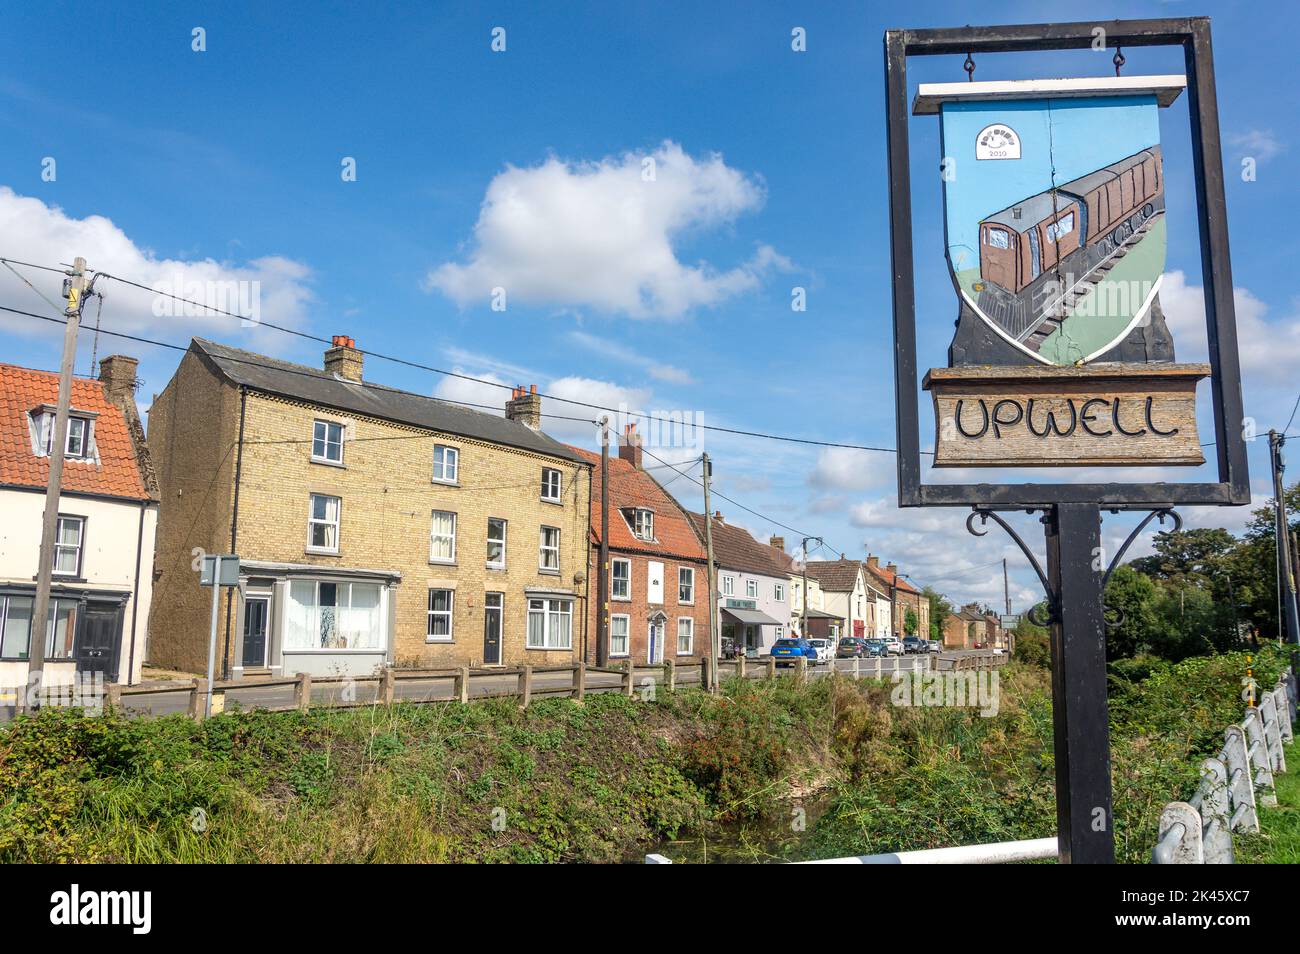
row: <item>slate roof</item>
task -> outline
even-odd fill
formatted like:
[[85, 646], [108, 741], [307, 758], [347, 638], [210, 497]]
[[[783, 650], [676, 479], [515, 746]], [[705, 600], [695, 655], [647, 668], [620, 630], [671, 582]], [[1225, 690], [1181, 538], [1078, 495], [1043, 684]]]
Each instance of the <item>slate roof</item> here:
[[823, 591], [842, 592], [850, 592], [855, 589], [858, 572], [862, 561], [845, 559], [828, 561], [807, 561], [807, 575], [816, 579], [821, 585]]
[[[93, 434], [99, 460], [65, 459], [62, 487], [63, 492], [94, 494], [138, 500], [150, 500], [123, 411], [107, 399], [103, 386], [97, 379], [74, 378], [72, 382], [71, 409], [94, 414]], [[54, 406], [58, 398], [59, 375], [0, 363], [0, 485], [46, 489], [49, 475], [49, 458], [34, 453], [28, 421], [31, 410], [45, 405]]]
[[[768, 544], [761, 543], [744, 529], [728, 525], [722, 521], [712, 519], [714, 558], [718, 565], [725, 569], [783, 578], [790, 576], [788, 556]], [[705, 516], [697, 513], [688, 513], [698, 539], [703, 540], [705, 532]]]
[[[651, 475], [635, 468], [630, 462], [611, 454], [609, 462], [610, 483], [609, 502], [609, 546], [615, 550], [675, 557], [702, 561], [706, 559], [705, 551], [692, 525], [678, 505]], [[591, 538], [594, 544], [599, 544], [601, 523], [601, 483], [600, 454], [570, 446], [572, 452], [593, 465], [590, 516]], [[646, 507], [653, 512], [655, 541], [651, 542], [637, 539], [621, 512], [622, 508]]]
[[191, 343], [191, 350], [206, 358], [210, 366], [231, 382], [254, 390], [296, 399], [307, 403], [512, 447], [573, 461], [586, 461], [568, 446], [522, 423], [497, 415], [453, 404], [430, 397], [368, 382], [358, 383], [346, 380], [320, 369], [288, 362], [195, 337]]

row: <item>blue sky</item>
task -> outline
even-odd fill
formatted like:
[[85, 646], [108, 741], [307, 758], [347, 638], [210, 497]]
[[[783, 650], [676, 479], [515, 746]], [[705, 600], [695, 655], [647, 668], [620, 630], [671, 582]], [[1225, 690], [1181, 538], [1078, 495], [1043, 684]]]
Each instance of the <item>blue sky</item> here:
[[[92, 266], [142, 281], [259, 280], [262, 318], [322, 335], [351, 333], [364, 348], [593, 403], [700, 413], [707, 424], [885, 447], [894, 446], [881, 37], [886, 27], [954, 26], [976, 15], [968, 4], [393, 4], [380, 13], [368, 7], [228, 4], [212, 10], [140, 3], [111, 7], [49, 3], [6, 12], [0, 45], [0, 255], [45, 263], [84, 253]], [[1267, 3], [1006, 3], [995, 14], [1003, 23], [1208, 13], [1212, 16], [1248, 409], [1261, 430], [1284, 424], [1300, 385], [1300, 312], [1293, 283], [1297, 105], [1267, 85], [1295, 59], [1288, 31], [1259, 31]], [[961, 599], [1001, 599], [1001, 557], [1013, 559], [1013, 600], [1021, 609], [1037, 592], [1020, 556], [1004, 539], [967, 537], [959, 513], [897, 510], [892, 455], [834, 451], [710, 433], [718, 490], [764, 515], [763, 519], [722, 501], [727, 517], [761, 535], [806, 530], [853, 557], [875, 552]], [[925, 116], [912, 121], [921, 361], [942, 365], [956, 307], [944, 260], [940, 183], [937, 121]], [[182, 344], [195, 333], [316, 365], [317, 346], [222, 318], [153, 315], [149, 300], [110, 285], [102, 324]], [[1190, 194], [1169, 195], [1169, 256], [1163, 298], [1183, 358], [1203, 352], [1199, 262]], [[1110, 53], [1078, 52], [1061, 57], [980, 57], [977, 79], [1111, 74]], [[15, 317], [0, 320], [0, 359], [39, 368], [58, 367], [57, 330]], [[500, 405], [504, 392], [370, 359], [368, 377], [421, 392]], [[1185, 96], [1161, 117], [1169, 176], [1187, 168]], [[1126, 75], [1182, 72], [1180, 52], [1128, 49]], [[143, 403], [171, 376], [175, 354], [131, 345], [143, 357]], [[960, 56], [913, 62], [910, 82], [964, 80]], [[44, 304], [7, 272], [0, 272], [0, 303], [39, 311]], [[593, 445], [591, 427], [551, 420], [559, 437]], [[1266, 496], [1264, 440], [1251, 444], [1252, 479]], [[1187, 515], [1195, 525], [1241, 525], [1243, 512]], [[698, 509], [698, 490], [679, 477], [669, 487]], [[670, 461], [694, 458], [699, 448], [657, 448]], [[505, 287], [507, 310], [492, 311], [489, 290]], [[807, 311], [791, 311], [792, 288], [806, 289]], [[791, 50], [793, 28], [806, 29], [807, 52]], [[191, 50], [194, 27], [206, 30], [206, 52]], [[1254, 182], [1238, 174], [1244, 157], [1257, 162]], [[495, 27], [505, 29], [505, 52], [491, 50]], [[341, 178], [344, 159], [355, 159], [356, 182]], [[45, 158], [55, 159], [55, 181], [42, 180]], [[655, 158], [656, 179], [642, 179], [646, 158]], [[76, 22], [75, 42], [55, 26]], [[583, 413], [551, 401], [546, 411]]]

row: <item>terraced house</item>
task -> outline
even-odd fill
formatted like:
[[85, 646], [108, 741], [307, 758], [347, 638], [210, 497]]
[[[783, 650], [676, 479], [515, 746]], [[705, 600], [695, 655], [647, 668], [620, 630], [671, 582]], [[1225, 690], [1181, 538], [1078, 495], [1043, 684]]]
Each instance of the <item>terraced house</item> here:
[[596, 600], [601, 523], [600, 454], [572, 449], [594, 465], [591, 499], [591, 617], [587, 626], [592, 638], [587, 654], [589, 663], [632, 658], [637, 664], [659, 664], [669, 657], [678, 662], [697, 661], [710, 652], [708, 581], [706, 553], [683, 509], [644, 467], [641, 444], [635, 425], [629, 425], [620, 439], [617, 456], [610, 457], [608, 507], [610, 572], [609, 629], [603, 657], [596, 644], [600, 609]]
[[152, 402], [148, 428], [159, 474], [161, 507], [150, 663], [194, 671], [206, 666], [211, 591], [201, 590], [193, 567], [196, 552], [237, 553], [241, 559], [240, 587], [222, 599], [218, 656], [232, 675], [365, 674], [380, 666], [568, 664], [585, 640], [590, 463], [540, 430], [541, 399], [534, 388], [516, 388], [503, 417], [363, 380], [363, 355], [351, 338], [337, 336], [318, 370], [195, 338], [168, 386]]

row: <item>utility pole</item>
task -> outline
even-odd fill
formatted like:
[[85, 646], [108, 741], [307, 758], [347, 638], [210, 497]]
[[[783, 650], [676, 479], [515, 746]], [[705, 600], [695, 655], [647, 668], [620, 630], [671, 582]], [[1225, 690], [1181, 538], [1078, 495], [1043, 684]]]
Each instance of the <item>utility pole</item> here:
[[[1009, 583], [1007, 559], [1003, 557], [1004, 593], [1005, 613], [1009, 618], [1012, 614], [1009, 593]], [[1004, 643], [1009, 647], [1011, 640], [1011, 635], [1009, 629], [1004, 635]]]
[[[802, 600], [801, 637], [807, 639], [807, 616], [809, 597], [807, 580], [808, 542], [815, 540], [820, 546], [823, 542], [821, 538], [804, 537], [802, 541]], [[850, 615], [852, 615], [852, 609], [850, 605]]]
[[607, 415], [601, 417], [601, 522], [598, 575], [598, 619], [596, 665], [603, 667], [608, 663], [609, 628], [609, 548], [608, 543], [609, 521], [609, 419]]
[[711, 474], [711, 461], [706, 451], [702, 455], [705, 520], [705, 528], [709, 605], [709, 635], [712, 660], [709, 669], [711, 676], [709, 691], [716, 692], [719, 684], [718, 661], [721, 653], [718, 634], [716, 580], [712, 532], [712, 516], [710, 492]]
[[1269, 430], [1270, 459], [1275, 499], [1275, 533], [1278, 572], [1277, 576], [1279, 615], [1279, 636], [1285, 636], [1285, 641], [1294, 645], [1300, 645], [1300, 607], [1297, 603], [1296, 580], [1290, 554], [1291, 538], [1285, 503], [1283, 473], [1286, 465], [1281, 450], [1287, 439], [1275, 430]]
[[85, 259], [77, 256], [66, 283], [66, 320], [55, 421], [50, 439], [47, 493], [43, 518], [36, 593], [34, 602], [29, 643], [28, 677], [29, 697], [32, 709], [39, 709], [45, 656], [45, 643], [57, 530], [59, 503], [64, 463], [78, 329], [83, 297], [86, 290]]

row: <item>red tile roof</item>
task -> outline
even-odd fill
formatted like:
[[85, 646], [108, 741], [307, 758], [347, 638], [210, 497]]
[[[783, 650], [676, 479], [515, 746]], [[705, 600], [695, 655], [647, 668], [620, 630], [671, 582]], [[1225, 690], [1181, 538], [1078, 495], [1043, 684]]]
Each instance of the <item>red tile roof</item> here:
[[[705, 552], [690, 524], [677, 504], [651, 475], [637, 469], [629, 462], [611, 454], [609, 464], [610, 481], [609, 504], [609, 546], [615, 550], [637, 552], [705, 561]], [[583, 459], [595, 465], [592, 476], [590, 522], [592, 541], [598, 544], [601, 524], [601, 455], [581, 448], [571, 447]], [[654, 542], [642, 541], [635, 536], [621, 513], [622, 508], [646, 507], [654, 512]]]
[[888, 586], [895, 586], [902, 591], [920, 594], [920, 591], [901, 576], [884, 567], [868, 563], [864, 565], [868, 571], [874, 575]]
[[[65, 460], [62, 490], [144, 500], [149, 499], [123, 411], [108, 400], [100, 381], [74, 377], [71, 402], [73, 410], [96, 413], [93, 430], [99, 461]], [[30, 411], [43, 405], [56, 405], [58, 395], [59, 375], [0, 363], [0, 485], [46, 488], [49, 474], [49, 459], [33, 452], [28, 422]]]

